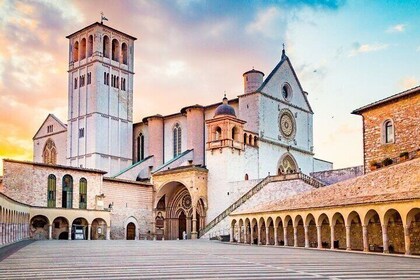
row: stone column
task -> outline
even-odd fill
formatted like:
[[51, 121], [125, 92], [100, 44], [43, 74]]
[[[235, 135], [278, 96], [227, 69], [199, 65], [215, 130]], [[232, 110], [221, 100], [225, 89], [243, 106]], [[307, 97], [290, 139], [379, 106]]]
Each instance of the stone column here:
[[369, 251], [368, 236], [367, 225], [363, 225], [362, 227], [363, 241], [363, 251], [367, 252]]
[[106, 233], [106, 240], [110, 240], [110, 235], [111, 227], [109, 226], [107, 226]]
[[91, 240], [91, 224], [88, 224], [88, 231], [87, 236], [88, 234], [87, 239], [87, 240]]
[[309, 248], [310, 247], [309, 244], [309, 226], [305, 225], [304, 228], [305, 245], [305, 248]]
[[317, 248], [322, 248], [322, 243], [321, 228], [322, 230], [321, 226], [316, 226], [317, 230]]
[[278, 227], [274, 227], [274, 246], [278, 246]]
[[49, 224], [48, 227], [48, 239], [51, 240], [52, 240], [52, 224]]
[[287, 230], [287, 226], [285, 227], [283, 227], [284, 241], [284, 246], [288, 246], [288, 237]]
[[333, 225], [330, 226], [331, 234], [331, 244], [330, 248], [333, 249], [334, 249], [335, 233], [335, 226]]
[[234, 234], [234, 227], [235, 226], [231, 225], [230, 230], [230, 242], [233, 242], [234, 238], [233, 236]]
[[266, 227], [266, 244], [264, 245], [270, 245], [269, 236], [269, 227]]
[[346, 230], [346, 250], [350, 251], [351, 249], [351, 226], [345, 226]]
[[71, 240], [71, 231], [72, 227], [70, 224], [68, 227], [68, 232], [69, 232], [68, 236], [68, 240]]
[[297, 228], [299, 227], [295, 226], [293, 227], [294, 231], [294, 247], [298, 247], [298, 232]]
[[411, 255], [411, 245], [410, 230], [410, 226], [406, 225], [405, 227], [404, 225], [404, 231], [405, 247], [405, 255]]
[[[191, 239], [197, 239], [197, 233], [196, 224], [197, 220], [196, 215], [196, 206], [194, 206], [192, 212], [193, 210], [192, 217], [192, 226]], [[232, 243], [233, 241], [233, 235], [231, 235]]]
[[[4, 223], [0, 222], [0, 245], [3, 245], [3, 224]], [[0, 214], [1, 216], [1, 211]]]
[[389, 240], [387, 230], [387, 225], [382, 225], [382, 230], [383, 246], [383, 253], [389, 253]]

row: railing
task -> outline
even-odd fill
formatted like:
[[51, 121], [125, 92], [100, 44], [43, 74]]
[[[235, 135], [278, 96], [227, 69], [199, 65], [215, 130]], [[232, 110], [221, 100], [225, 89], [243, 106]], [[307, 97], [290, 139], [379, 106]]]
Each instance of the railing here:
[[242, 205], [250, 198], [262, 189], [266, 185], [271, 182], [285, 181], [290, 180], [300, 179], [306, 183], [316, 188], [323, 187], [326, 185], [320, 181], [319, 181], [314, 178], [302, 173], [292, 173], [290, 174], [286, 174], [271, 176], [270, 175], [266, 177], [238, 199], [237, 201], [232, 204], [225, 210], [215, 218], [204, 228], [199, 232], [199, 237], [201, 237], [221, 221], [227, 217], [231, 213], [237, 209]]

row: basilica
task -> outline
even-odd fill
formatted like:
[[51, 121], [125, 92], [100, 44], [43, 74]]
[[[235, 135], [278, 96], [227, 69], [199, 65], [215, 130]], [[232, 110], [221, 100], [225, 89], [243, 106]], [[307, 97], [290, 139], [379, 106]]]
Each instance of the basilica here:
[[[268, 230], [269, 222], [265, 221], [264, 227], [257, 226], [252, 234], [251, 222], [245, 223], [246, 216], [258, 215], [269, 204], [276, 212], [285, 209], [276, 207], [289, 198], [321, 189], [328, 189], [327, 185], [364, 175], [366, 166], [334, 171], [332, 162], [314, 158], [313, 133], [314, 112], [308, 101], [308, 93], [303, 88], [284, 49], [275, 68], [267, 75], [255, 68], [243, 73], [243, 94], [231, 99], [223, 96], [212, 104], [188, 104], [169, 115], [144, 116], [141, 122], [133, 123], [133, 103], [141, 101], [141, 92], [134, 97], [134, 44], [137, 38], [97, 22], [69, 35], [68, 102], [68, 118], [64, 121], [50, 113], [33, 137], [33, 162], [4, 159], [4, 174], [0, 181], [0, 216], [9, 221], [18, 221], [12, 228], [13, 235], [5, 222], [0, 229], [0, 245], [27, 237], [38, 239], [149, 239], [155, 240], [209, 238], [229, 235], [232, 241], [252, 243], [254, 234], [257, 243], [261, 243], [260, 230]], [[263, 242], [280, 239], [267, 234]], [[415, 144], [408, 148], [411, 152], [417, 149]]]

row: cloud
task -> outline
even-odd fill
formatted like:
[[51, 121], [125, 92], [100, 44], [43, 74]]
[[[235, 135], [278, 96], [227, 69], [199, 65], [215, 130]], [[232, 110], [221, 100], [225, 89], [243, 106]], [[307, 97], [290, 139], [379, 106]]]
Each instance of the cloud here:
[[[258, 33], [266, 37], [271, 38], [275, 38], [282, 34], [278, 31], [280, 31], [282, 25], [284, 25], [285, 18], [281, 12], [277, 7], [270, 7], [264, 10], [263, 10], [258, 13], [254, 21], [247, 25], [246, 30], [247, 32], [252, 34], [254, 33]], [[283, 22], [283, 24], [280, 23]]]
[[350, 52], [349, 56], [355, 56], [359, 54], [365, 53], [374, 52], [382, 50], [387, 49], [389, 45], [387, 44], [378, 43], [372, 44], [361, 44], [357, 42], [353, 45], [353, 49]]
[[391, 33], [399, 33], [404, 32], [406, 28], [406, 24], [398, 24], [393, 26], [392, 26], [387, 29], [386, 32]]
[[401, 90], [404, 90], [412, 88], [416, 86], [420, 85], [420, 81], [413, 76], [409, 76], [411, 77], [406, 77], [401, 80], [400, 82], [400, 86]]

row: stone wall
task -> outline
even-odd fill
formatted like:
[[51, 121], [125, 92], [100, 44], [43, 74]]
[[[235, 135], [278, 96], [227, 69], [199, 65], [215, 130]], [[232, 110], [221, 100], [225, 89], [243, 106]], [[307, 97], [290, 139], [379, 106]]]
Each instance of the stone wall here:
[[[374, 160], [380, 162], [387, 157], [391, 158], [395, 158], [399, 156], [401, 152], [408, 152], [416, 150], [420, 148], [420, 120], [420, 94], [415, 94], [404, 97], [392, 102], [369, 109], [362, 113], [363, 117], [364, 135], [364, 156], [365, 172], [370, 172], [370, 162]], [[394, 126], [394, 143], [384, 143], [384, 139], [383, 135], [384, 129], [384, 121], [391, 120]]]
[[86, 169], [61, 167], [53, 165], [39, 164], [27, 162], [20, 162], [8, 160], [4, 160], [3, 193], [14, 200], [33, 206], [47, 207], [48, 175], [53, 174], [56, 178], [56, 207], [61, 207], [62, 203], [62, 180], [64, 175], [70, 175], [73, 179], [73, 208], [79, 208], [79, 182], [81, 178], [87, 179], [87, 209], [96, 209], [96, 196], [103, 193], [102, 186], [102, 172], [90, 171]]
[[153, 216], [152, 210], [153, 188], [150, 184], [144, 184], [137, 182], [127, 182], [119, 180], [104, 178], [103, 184], [103, 188], [105, 196], [104, 200], [105, 206], [112, 205], [111, 216], [111, 239], [126, 239], [126, 226], [128, 221], [133, 221], [136, 226], [136, 239], [138, 239], [148, 235], [152, 232], [153, 224], [152, 226]]
[[363, 175], [364, 171], [363, 172], [363, 167], [362, 165], [360, 166], [350, 167], [346, 168], [331, 170], [330, 170], [315, 172], [310, 173], [311, 176], [315, 178], [328, 185], [330, 185], [338, 182], [357, 177]]

